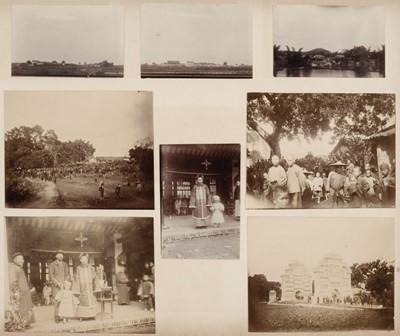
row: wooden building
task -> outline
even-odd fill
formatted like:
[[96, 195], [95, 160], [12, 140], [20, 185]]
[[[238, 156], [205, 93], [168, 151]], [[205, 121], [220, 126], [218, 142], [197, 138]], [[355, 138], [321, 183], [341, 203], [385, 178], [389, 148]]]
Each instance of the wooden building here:
[[16, 252], [21, 252], [25, 258], [24, 268], [29, 281], [40, 292], [45, 283], [49, 281], [48, 265], [55, 260], [55, 252], [60, 249], [64, 251], [64, 261], [68, 264], [71, 276], [79, 264], [79, 255], [84, 252], [88, 253], [90, 257], [89, 263], [94, 267], [103, 265], [108, 285], [115, 285], [115, 275], [122, 262], [126, 267], [126, 273], [129, 278], [141, 277], [143, 273], [144, 262], [154, 261], [153, 219], [149, 218], [75, 217], [7, 217], [6, 224], [8, 262], [12, 262], [12, 255]]
[[196, 175], [203, 175], [205, 184], [209, 187], [211, 193], [220, 196], [222, 202], [226, 203], [233, 194], [235, 182], [240, 179], [240, 144], [205, 144], [203, 145], [164, 145], [160, 146], [161, 179], [161, 192], [163, 200], [163, 210], [165, 215], [171, 215], [173, 211], [173, 203], [178, 198], [185, 199], [189, 199], [191, 190], [195, 183]]

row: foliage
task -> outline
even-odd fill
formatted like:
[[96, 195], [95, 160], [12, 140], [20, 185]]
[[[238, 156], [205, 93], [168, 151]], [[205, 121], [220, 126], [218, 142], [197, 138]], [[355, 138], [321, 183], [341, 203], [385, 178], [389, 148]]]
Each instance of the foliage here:
[[383, 306], [393, 307], [394, 303], [394, 268], [393, 264], [378, 259], [374, 261], [360, 264], [356, 263], [351, 266], [352, 276], [352, 286], [363, 288], [372, 292], [371, 293], [372, 297], [376, 298]]
[[280, 141], [285, 138], [289, 140], [300, 139], [310, 141], [321, 137], [324, 132], [331, 131], [336, 138], [360, 137], [374, 133], [385, 126], [387, 122], [395, 113], [395, 104], [394, 95], [386, 94], [322, 94], [318, 93], [308, 94], [264, 93], [248, 93], [247, 122], [248, 129], [256, 132], [270, 146], [272, 153], [281, 156]]
[[38, 194], [38, 189], [35, 184], [30, 181], [26, 179], [20, 178], [13, 178], [15, 179], [6, 178], [5, 183], [5, 198], [7, 202], [14, 203], [19, 203], [26, 200], [30, 199], [34, 197]]
[[132, 171], [142, 176], [147, 181], [152, 181], [154, 178], [153, 171], [154, 163], [154, 159], [153, 140], [150, 138], [146, 138], [138, 141], [129, 151], [130, 162]]
[[94, 147], [87, 141], [80, 139], [79, 140], [69, 141], [62, 143], [59, 153], [59, 161], [61, 164], [70, 163], [74, 163], [83, 162], [87, 160], [92, 157], [95, 151]]
[[27, 327], [27, 322], [23, 319], [19, 313], [19, 298], [20, 294], [18, 290], [12, 290], [10, 293], [10, 300], [7, 308], [5, 312], [5, 332], [23, 331]]
[[59, 140], [57, 135], [54, 130], [45, 131], [41, 126], [37, 125], [32, 127], [26, 126], [16, 127], [5, 133], [5, 165], [6, 169], [15, 168], [27, 169], [56, 167], [60, 163], [74, 163], [87, 160], [93, 155], [95, 150], [89, 142], [83, 140], [79, 140], [63, 142]]

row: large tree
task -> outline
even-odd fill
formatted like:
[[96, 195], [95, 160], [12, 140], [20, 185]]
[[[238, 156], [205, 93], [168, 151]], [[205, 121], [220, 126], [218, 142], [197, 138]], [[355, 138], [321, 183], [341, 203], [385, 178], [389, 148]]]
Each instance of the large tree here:
[[345, 138], [360, 137], [372, 134], [386, 125], [395, 112], [395, 102], [394, 95], [386, 94], [323, 94], [319, 93], [309, 94], [262, 93], [248, 93], [247, 122], [248, 129], [256, 132], [270, 147], [273, 154], [281, 155], [280, 141], [285, 138], [289, 140], [299, 139], [309, 141], [320, 138], [324, 132], [331, 131], [336, 137]]
[[83, 140], [79, 140], [63, 142], [59, 140], [57, 135], [54, 130], [45, 131], [41, 126], [37, 125], [32, 127], [24, 126], [16, 127], [5, 133], [5, 165], [6, 169], [13, 168], [20, 168], [24, 169], [56, 167], [60, 163], [74, 163], [86, 160], [92, 156], [95, 150], [89, 142]]
[[88, 160], [88, 159], [92, 157], [95, 151], [94, 147], [87, 141], [80, 139], [78, 140], [63, 142], [59, 152], [59, 159], [60, 163], [73, 163], [84, 162]]
[[360, 264], [356, 263], [351, 266], [352, 273], [351, 278], [352, 286], [362, 288], [371, 291], [371, 295], [384, 305], [387, 306], [393, 306], [394, 298], [394, 264], [378, 259], [374, 261]]
[[129, 151], [129, 158], [132, 169], [138, 176], [142, 176], [146, 180], [151, 182], [154, 178], [153, 171], [154, 163], [154, 159], [153, 140], [150, 138], [146, 138], [138, 141], [136, 143]]

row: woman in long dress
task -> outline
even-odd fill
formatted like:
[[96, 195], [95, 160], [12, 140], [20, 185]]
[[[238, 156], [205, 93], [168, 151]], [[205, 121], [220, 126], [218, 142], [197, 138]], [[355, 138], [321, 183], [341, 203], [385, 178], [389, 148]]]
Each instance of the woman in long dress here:
[[200, 175], [196, 177], [196, 183], [193, 187], [191, 192], [190, 203], [189, 208], [193, 210], [192, 214], [195, 224], [196, 228], [203, 227], [207, 227], [207, 221], [210, 215], [209, 207], [213, 206], [212, 205], [211, 200], [211, 195], [208, 186], [203, 183], [203, 177], [204, 176]]
[[86, 253], [82, 253], [79, 258], [80, 260], [80, 264], [77, 268], [73, 283], [73, 292], [78, 295], [78, 297], [80, 304], [77, 310], [77, 316], [81, 320], [85, 318], [94, 318], [96, 315], [96, 311], [97, 301], [94, 295], [96, 279], [96, 274], [94, 269], [89, 263], [89, 255]]
[[118, 305], [125, 305], [129, 304], [129, 290], [128, 286], [129, 280], [125, 272], [125, 268], [121, 266], [121, 267], [118, 273], [117, 271], [116, 278], [116, 283], [118, 299]]

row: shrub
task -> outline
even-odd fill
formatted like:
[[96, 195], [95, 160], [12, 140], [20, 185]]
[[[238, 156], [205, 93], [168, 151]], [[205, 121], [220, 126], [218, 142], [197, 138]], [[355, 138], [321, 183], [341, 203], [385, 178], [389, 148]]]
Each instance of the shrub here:
[[37, 186], [32, 182], [28, 180], [21, 178], [12, 179], [6, 178], [5, 185], [5, 194], [6, 202], [11, 203], [20, 203], [29, 199], [37, 195], [39, 190], [38, 186]]

